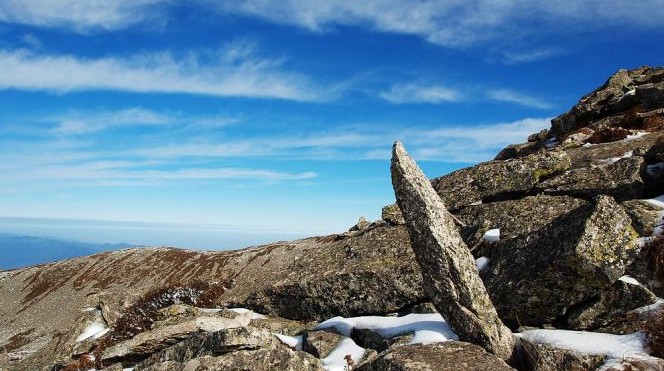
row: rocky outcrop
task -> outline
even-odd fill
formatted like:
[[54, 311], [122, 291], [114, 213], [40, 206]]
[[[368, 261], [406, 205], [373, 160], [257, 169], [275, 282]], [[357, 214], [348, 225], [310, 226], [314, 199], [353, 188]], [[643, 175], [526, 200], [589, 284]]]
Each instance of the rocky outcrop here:
[[457, 231], [453, 219], [425, 176], [406, 152], [401, 143], [395, 142], [393, 149], [391, 169], [392, 181], [398, 205], [402, 212], [407, 225], [413, 251], [422, 271], [424, 290], [440, 313], [446, 318], [461, 340], [477, 344], [504, 359], [510, 358], [513, 352], [514, 340], [511, 331], [505, 327], [498, 317], [479, 275], [473, 257]]
[[528, 195], [537, 184], [556, 175], [561, 174], [570, 169], [570, 158], [563, 152], [552, 152], [541, 154], [535, 154], [510, 161], [495, 161], [483, 163], [472, 167], [459, 170], [445, 176], [434, 179], [430, 182], [449, 210], [456, 210], [474, 203], [496, 201]]
[[575, 169], [541, 183], [537, 185], [537, 191], [553, 195], [568, 195], [588, 199], [602, 194], [611, 196], [620, 201], [637, 198], [643, 194], [644, 182], [641, 176], [644, 170], [644, 158], [636, 156], [611, 160], [593, 167]]
[[623, 275], [625, 269], [638, 253], [637, 235], [631, 226], [631, 220], [620, 206], [609, 196], [601, 196], [589, 205], [583, 206], [552, 222], [537, 233], [527, 234], [496, 242], [494, 247], [496, 251], [492, 257], [488, 268], [482, 271], [482, 277], [501, 318], [512, 326], [549, 324], [564, 315], [569, 308], [581, 303], [606, 289]]
[[[382, 210], [381, 220], [372, 223], [362, 218], [351, 230], [338, 234], [277, 243], [237, 251], [199, 252], [167, 248], [128, 249], [0, 273], [0, 370], [50, 370], [73, 364], [89, 369], [91, 352], [105, 358], [105, 369], [116, 371], [139, 362], [136, 370], [243, 369], [322, 369], [321, 358], [346, 339], [329, 331], [313, 330], [315, 322], [337, 316], [381, 315], [432, 312], [422, 278], [400, 207], [392, 204]], [[571, 110], [553, 120], [552, 127], [530, 136], [527, 143], [510, 145], [493, 160], [434, 179], [430, 182], [450, 212], [437, 227], [446, 233], [446, 242], [466, 251], [465, 243], [474, 256], [454, 261], [427, 259], [428, 264], [446, 263], [458, 283], [475, 273], [473, 258], [483, 258], [480, 276], [500, 319], [511, 326], [561, 327], [624, 334], [640, 331], [656, 314], [646, 315], [640, 306], [653, 302], [653, 294], [663, 296], [661, 247], [651, 249], [651, 235], [661, 229], [662, 209], [643, 200], [661, 195], [664, 189], [664, 68], [644, 68], [616, 73], [607, 83], [581, 99]], [[371, 330], [354, 328], [347, 336], [367, 350], [358, 366], [379, 369], [434, 369], [448, 361], [456, 366], [473, 357], [475, 347], [466, 343], [453, 343], [454, 357], [442, 345], [412, 346], [413, 332], [387, 338]], [[540, 357], [531, 359], [529, 367], [559, 369], [590, 368], [600, 356], [569, 354], [539, 344], [532, 347]], [[130, 322], [142, 318], [134, 309], [152, 291], [176, 286], [197, 294], [178, 305], [149, 311], [149, 322]], [[193, 306], [244, 307], [269, 315], [235, 327], [225, 325], [238, 314], [211, 313]], [[448, 305], [463, 301], [470, 319], [487, 307], [485, 300], [452, 295]], [[608, 369], [646, 369], [642, 359], [626, 358]], [[291, 349], [275, 339], [274, 334], [295, 336], [303, 341]], [[78, 338], [91, 328], [110, 329], [110, 333]], [[214, 287], [201, 295], [201, 281]], [[660, 361], [650, 359], [651, 367], [660, 367]], [[121, 326], [131, 327], [118, 336]], [[633, 276], [641, 285], [621, 275]]]
[[555, 137], [563, 137], [582, 128], [588, 128], [596, 132], [606, 127], [625, 126], [637, 128], [652, 127], [657, 125], [658, 109], [664, 107], [664, 68], [642, 67], [631, 71], [621, 70], [609, 78], [607, 82], [596, 90], [581, 98], [579, 102], [567, 112], [553, 119], [549, 135]]
[[452, 369], [462, 371], [482, 371], [489, 370], [502, 371], [515, 370], [499, 358], [476, 345], [462, 342], [451, 341], [439, 344], [399, 346], [380, 354], [376, 359], [359, 367], [356, 371], [446, 371]]

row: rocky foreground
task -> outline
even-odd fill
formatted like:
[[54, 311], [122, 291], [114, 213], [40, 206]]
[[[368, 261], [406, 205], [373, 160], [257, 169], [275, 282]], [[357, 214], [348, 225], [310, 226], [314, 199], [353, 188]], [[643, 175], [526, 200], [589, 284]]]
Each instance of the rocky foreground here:
[[[228, 252], [199, 252], [163, 248], [122, 250], [0, 273], [0, 370], [123, 370], [343, 370], [512, 370], [651, 370], [664, 369], [664, 324], [659, 297], [664, 296], [664, 243], [661, 239], [663, 208], [650, 200], [664, 193], [664, 69], [645, 67], [630, 71], [620, 71], [567, 112], [552, 120], [551, 129], [531, 135], [527, 143], [508, 146], [493, 160], [430, 181], [446, 210], [433, 212], [447, 220], [444, 233], [415, 208], [402, 214], [397, 204], [384, 207], [382, 220], [371, 223], [362, 220], [348, 232]], [[463, 259], [445, 262], [451, 255], [412, 251], [413, 222], [434, 230], [435, 237], [420, 240], [447, 242]], [[635, 343], [636, 350], [622, 353], [552, 341], [552, 329], [585, 331], [581, 343]], [[389, 316], [373, 321], [400, 321], [389, 330], [355, 319], [330, 327], [318, 323], [334, 317]], [[460, 312], [496, 326], [484, 339], [476, 327], [464, 330], [453, 317]], [[434, 323], [446, 341], [418, 341], [418, 326]], [[456, 292], [465, 284], [480, 292], [482, 282], [489, 301]], [[447, 322], [410, 313], [443, 313]], [[458, 278], [447, 282], [444, 275], [435, 278], [433, 266]], [[515, 354], [506, 355], [505, 343]], [[482, 280], [468, 285], [477, 275]]]

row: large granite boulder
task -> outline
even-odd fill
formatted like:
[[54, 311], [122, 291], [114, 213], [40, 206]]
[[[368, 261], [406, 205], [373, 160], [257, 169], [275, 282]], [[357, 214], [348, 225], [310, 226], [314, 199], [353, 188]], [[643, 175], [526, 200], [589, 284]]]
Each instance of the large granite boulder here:
[[486, 241], [483, 237], [486, 232], [492, 229], [500, 229], [500, 239], [504, 241], [514, 238], [542, 233], [550, 224], [584, 206], [588, 205], [587, 201], [567, 196], [536, 195], [517, 199], [469, 206], [454, 214], [463, 225], [460, 229], [461, 236], [473, 252], [476, 257], [485, 256], [490, 257], [495, 253], [501, 253], [494, 242]]
[[260, 313], [271, 314], [291, 319], [321, 321], [338, 315], [350, 317], [373, 314], [394, 312], [424, 299], [420, 270], [410, 249], [407, 232], [404, 226], [391, 227], [383, 226], [368, 230], [363, 234], [340, 240], [324, 240], [307, 246], [306, 253], [280, 255], [275, 251], [270, 262], [280, 259], [282, 263], [278, 265], [273, 264], [259, 265], [262, 258], [257, 258], [252, 272], [245, 271], [246, 277], [271, 277], [256, 282], [244, 281], [229, 291], [222, 299], [222, 304], [229, 306], [245, 306]]
[[581, 330], [593, 330], [609, 324], [616, 317], [625, 314], [632, 310], [655, 303], [657, 299], [656, 295], [645, 287], [635, 282], [633, 278], [626, 278], [616, 282], [596, 296], [590, 299], [586, 302], [568, 311], [567, 316], [567, 323], [570, 328]]
[[405, 345], [392, 348], [382, 353], [372, 361], [359, 367], [356, 371], [445, 371], [449, 370], [468, 371], [484, 371], [488, 370], [499, 371], [515, 370], [499, 358], [476, 345], [457, 341], [451, 341], [442, 343], [425, 345]]
[[392, 180], [396, 198], [407, 225], [413, 251], [422, 271], [424, 290], [440, 313], [446, 319], [460, 339], [479, 345], [503, 359], [511, 358], [514, 347], [514, 339], [510, 330], [501, 322], [480, 278], [473, 257], [457, 231], [453, 218], [425, 176], [406, 152], [402, 144], [396, 141], [393, 148], [391, 168]]
[[484, 282], [501, 318], [513, 327], [551, 323], [565, 314], [569, 308], [579, 304], [597, 295], [616, 281], [623, 275], [626, 267], [638, 253], [637, 234], [631, 226], [631, 220], [620, 206], [609, 196], [599, 196], [592, 204], [582, 206], [555, 220], [538, 232], [494, 242], [494, 252], [487, 268], [481, 272]]

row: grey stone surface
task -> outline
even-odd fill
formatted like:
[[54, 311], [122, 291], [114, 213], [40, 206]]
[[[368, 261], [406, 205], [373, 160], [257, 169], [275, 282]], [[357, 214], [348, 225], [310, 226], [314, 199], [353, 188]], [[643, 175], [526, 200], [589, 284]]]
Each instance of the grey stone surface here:
[[631, 226], [631, 220], [622, 208], [609, 196], [600, 196], [593, 202], [577, 208], [563, 217], [557, 219], [538, 232], [496, 242], [489, 269], [483, 270], [481, 275], [501, 318], [514, 328], [523, 325], [537, 326], [546, 323], [551, 323], [562, 317], [569, 308], [585, 302], [609, 287], [624, 274], [625, 269], [638, 253], [640, 248], [637, 243], [638, 235]]
[[476, 345], [457, 341], [451, 341], [442, 343], [426, 345], [405, 345], [392, 348], [382, 353], [375, 359], [360, 366], [356, 371], [446, 371], [450, 370], [465, 371], [502, 371], [515, 370], [499, 358]]
[[438, 310], [450, 324], [461, 340], [477, 344], [504, 359], [508, 359], [513, 353], [514, 339], [510, 330], [501, 322], [480, 278], [473, 257], [457, 231], [452, 217], [428, 180], [407, 153], [401, 143], [397, 142], [394, 144], [391, 169], [392, 181], [397, 201], [407, 225], [412, 247], [422, 272], [424, 290]]

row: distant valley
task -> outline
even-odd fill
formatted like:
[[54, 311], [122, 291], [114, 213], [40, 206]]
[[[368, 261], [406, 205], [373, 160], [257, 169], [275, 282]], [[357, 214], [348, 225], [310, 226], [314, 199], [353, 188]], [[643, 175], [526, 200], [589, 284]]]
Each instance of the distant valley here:
[[105, 251], [114, 250], [134, 246], [128, 243], [98, 244], [88, 243], [77, 241], [60, 239], [52, 237], [41, 237], [35, 236], [0, 233], [0, 270], [14, 269], [33, 265], [46, 263], [81, 256], [88, 255]]

